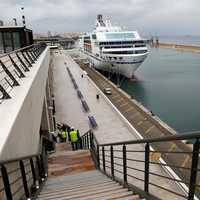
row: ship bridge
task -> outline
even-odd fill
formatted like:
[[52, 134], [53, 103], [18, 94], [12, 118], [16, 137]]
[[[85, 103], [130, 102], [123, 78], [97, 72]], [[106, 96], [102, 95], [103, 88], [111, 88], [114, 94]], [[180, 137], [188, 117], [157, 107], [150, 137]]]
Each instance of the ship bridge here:
[[[72, 59], [73, 51], [58, 50], [56, 46], [47, 46], [43, 43], [38, 43], [1, 56], [0, 61], [0, 199], [5, 200], [38, 199], [44, 200], [63, 199], [79, 199], [83, 200], [94, 199], [116, 199], [121, 200], [136, 199], [199, 199], [199, 190], [199, 133], [176, 135], [170, 135], [161, 122], [155, 122], [155, 116], [149, 112], [95, 70], [77, 60]], [[58, 123], [64, 123], [79, 130], [81, 137], [78, 142], [78, 151], [72, 151], [70, 141], [60, 142], [57, 136]], [[104, 88], [110, 88], [111, 94], [103, 94]], [[188, 140], [193, 140], [189, 146], [184, 143]]]

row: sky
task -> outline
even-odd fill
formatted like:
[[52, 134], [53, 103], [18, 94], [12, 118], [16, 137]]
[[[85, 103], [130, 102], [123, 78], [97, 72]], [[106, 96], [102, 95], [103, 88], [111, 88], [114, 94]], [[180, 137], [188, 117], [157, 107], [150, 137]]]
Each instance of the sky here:
[[137, 30], [144, 35], [200, 35], [200, 0], [0, 0], [0, 19], [11, 25], [13, 18], [17, 18], [18, 22], [21, 22], [21, 18], [22, 12], [20, 8], [24, 7], [24, 13], [26, 17], [27, 26], [33, 29], [34, 33], [47, 33], [47, 31], [51, 31], [52, 33], [75, 32], [89, 32], [93, 30], [97, 13], [98, 14], [103, 14], [104, 17], [110, 19], [113, 25], [119, 25], [128, 29], [129, 30]]

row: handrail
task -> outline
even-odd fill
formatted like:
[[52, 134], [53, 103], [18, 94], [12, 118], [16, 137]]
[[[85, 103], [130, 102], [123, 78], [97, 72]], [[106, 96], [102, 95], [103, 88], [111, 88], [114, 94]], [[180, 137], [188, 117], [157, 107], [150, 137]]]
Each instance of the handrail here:
[[21, 52], [22, 51], [30, 48], [35, 46], [39, 44], [42, 44], [44, 45], [44, 43], [38, 43], [38, 44], [34, 44], [18, 49], [14, 50], [8, 53], [3, 53], [5, 54], [0, 55], [0, 59], [5, 56], [7, 56], [13, 53]]
[[46, 46], [44, 43], [38, 43], [40, 44], [35, 44], [19, 49], [13, 51], [2, 55], [0, 57], [0, 102], [1, 104], [3, 100], [12, 98], [9, 94], [12, 89], [16, 86], [20, 86], [20, 79], [26, 77], [26, 73], [31, 70], [31, 68], [40, 55], [44, 50]]
[[[11, 200], [16, 199], [15, 196], [18, 191], [13, 192], [13, 185], [19, 183], [17, 182], [21, 179], [22, 184], [20, 188], [24, 189], [24, 193], [17, 199], [21, 199], [22, 195], [26, 197], [26, 199], [31, 199], [31, 197], [36, 195], [38, 191], [38, 189], [42, 186], [44, 181], [46, 180], [48, 171], [47, 167], [48, 165], [46, 155], [47, 157], [45, 145], [44, 141], [52, 142], [54, 142], [43, 136], [41, 136], [39, 145], [38, 152], [37, 154], [29, 155], [30, 156], [21, 157], [16, 159], [12, 159], [0, 162], [0, 171], [2, 176], [0, 178], [2, 179], [3, 183], [3, 188], [0, 188], [0, 193], [4, 191], [5, 191], [5, 196], [7, 200]], [[9, 163], [16, 164], [16, 169], [13, 170], [13, 165], [11, 172], [9, 169]], [[18, 178], [12, 176], [13, 171], [15, 173], [17, 177]], [[27, 163], [23, 162], [25, 161], [30, 161]], [[11, 177], [12, 178], [12, 182], [10, 182]], [[28, 166], [29, 170], [27, 168]]]
[[8, 164], [14, 162], [16, 162], [22, 160], [28, 159], [32, 157], [37, 157], [35, 156], [41, 155], [43, 146], [43, 142], [44, 140], [48, 140], [50, 142], [54, 142], [52, 141], [46, 137], [45, 136], [41, 136], [39, 145], [38, 149], [38, 153], [29, 155], [27, 156], [19, 157], [15, 159], [1, 160], [0, 162], [0, 166], [3, 165]]
[[[149, 191], [151, 185], [176, 196], [182, 197], [189, 200], [197, 200], [200, 196], [200, 177], [197, 175], [200, 171], [199, 155], [200, 149], [200, 132], [184, 133], [180, 135], [166, 136], [159, 138], [145, 139], [99, 144], [91, 130], [82, 136], [82, 145], [84, 149], [90, 149], [92, 157], [98, 169], [114, 180], [121, 183], [126, 187], [134, 191], [139, 191], [141, 197], [148, 199], [159, 199]], [[168, 180], [176, 184], [180, 187], [180, 191], [175, 191], [166, 185], [165, 187], [161, 186], [155, 182], [150, 181], [150, 176], [158, 177], [159, 179]], [[138, 181], [142, 181], [144, 184], [144, 188], [139, 188], [128, 182], [128, 177], [132, 178]], [[156, 165], [164, 168], [167, 173], [165, 174], [160, 174], [157, 170], [155, 174], [151, 167]], [[184, 146], [179, 142], [183, 140], [193, 140], [192, 147]], [[136, 150], [133, 149], [129, 150], [126, 146], [131, 144], [134, 148], [134, 144], [143, 144], [138, 151], [137, 146]], [[140, 155], [144, 155], [144, 160], [132, 157], [135, 153], [140, 153]], [[139, 177], [132, 171], [143, 173], [144, 178]], [[122, 180], [115, 173], [121, 174], [123, 178]], [[113, 147], [118, 145], [120, 149]], [[166, 145], [164, 149], [162, 149], [163, 145], [162, 144]], [[157, 154], [158, 158], [152, 156]], [[119, 165], [122, 169], [118, 170]], [[118, 155], [120, 152], [120, 158]], [[168, 147], [166, 144], [167, 141]]]
[[180, 134], [169, 136], [165, 136], [157, 138], [146, 139], [142, 139], [126, 141], [119, 142], [107, 143], [99, 144], [99, 146], [113, 146], [127, 144], [125, 145], [132, 144], [138, 144], [147, 143], [164, 142], [170, 141], [174, 140], [172, 141], [185, 140], [190, 140], [200, 138], [200, 132], [195, 132], [193, 133], [186, 133]]

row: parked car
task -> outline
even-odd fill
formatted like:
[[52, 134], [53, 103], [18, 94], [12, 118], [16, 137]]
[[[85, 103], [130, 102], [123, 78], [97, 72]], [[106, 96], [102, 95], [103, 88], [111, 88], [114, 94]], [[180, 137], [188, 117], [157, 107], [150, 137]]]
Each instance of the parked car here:
[[104, 88], [103, 92], [107, 95], [111, 95], [112, 93], [112, 92], [111, 88], [107, 87], [105, 88]]

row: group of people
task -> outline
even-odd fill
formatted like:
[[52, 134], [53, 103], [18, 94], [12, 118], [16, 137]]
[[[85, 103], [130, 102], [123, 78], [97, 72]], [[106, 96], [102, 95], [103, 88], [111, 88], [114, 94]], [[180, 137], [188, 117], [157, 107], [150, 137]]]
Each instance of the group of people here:
[[82, 149], [82, 143], [80, 135], [79, 130], [76, 130], [72, 127], [67, 126], [69, 125], [63, 124], [60, 128], [60, 132], [58, 134], [59, 139], [60, 137], [60, 142], [65, 142], [67, 141], [71, 142], [72, 148], [72, 150], [75, 150]]

